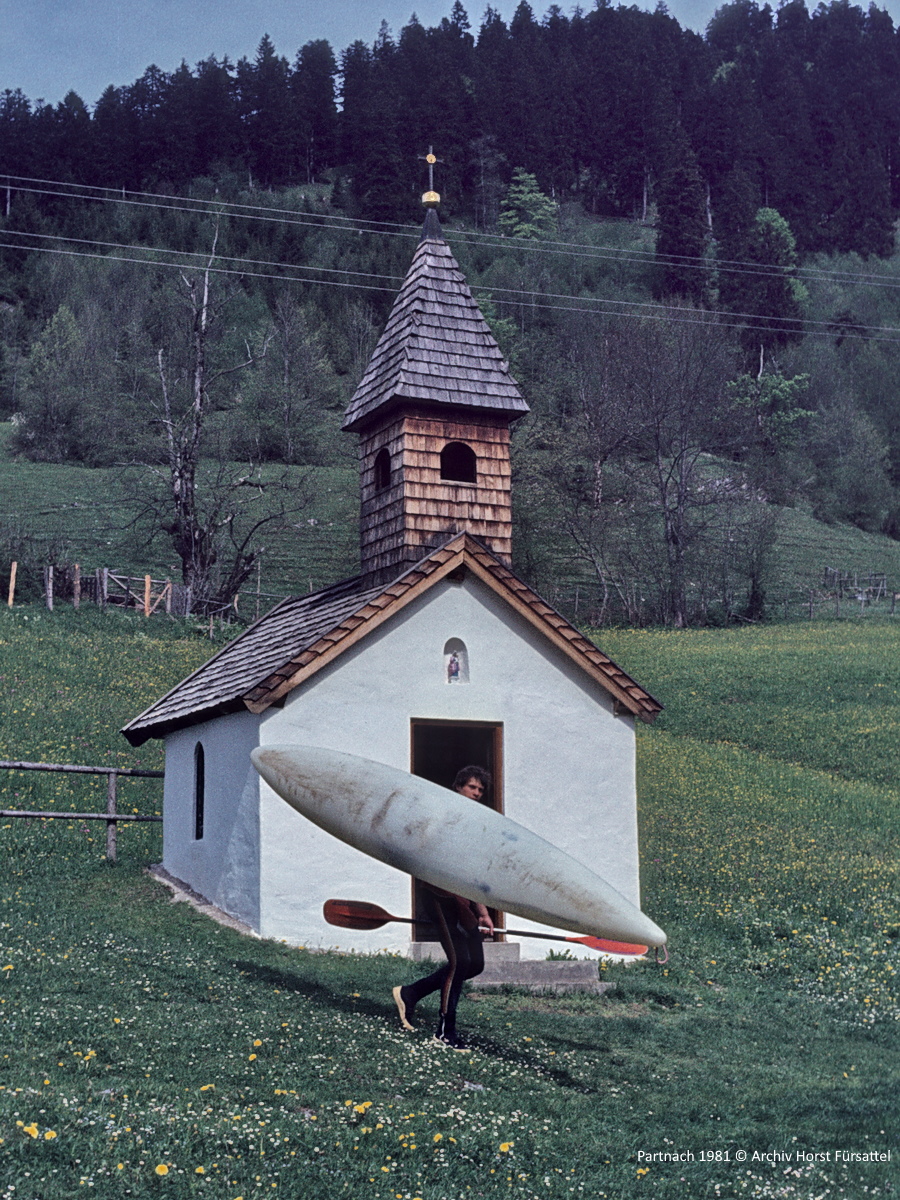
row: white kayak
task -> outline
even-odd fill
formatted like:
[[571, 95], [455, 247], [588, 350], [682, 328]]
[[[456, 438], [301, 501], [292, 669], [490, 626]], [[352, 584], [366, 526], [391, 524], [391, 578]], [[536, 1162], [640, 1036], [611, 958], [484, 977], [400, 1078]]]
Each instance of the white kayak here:
[[275, 745], [253, 749], [250, 756], [256, 769], [273, 790], [306, 818], [342, 841], [376, 859], [438, 887], [500, 910], [554, 927], [624, 942], [662, 947], [667, 935], [649, 918], [592, 870], [549, 842], [501, 814], [432, 782], [375, 761], [319, 747]]

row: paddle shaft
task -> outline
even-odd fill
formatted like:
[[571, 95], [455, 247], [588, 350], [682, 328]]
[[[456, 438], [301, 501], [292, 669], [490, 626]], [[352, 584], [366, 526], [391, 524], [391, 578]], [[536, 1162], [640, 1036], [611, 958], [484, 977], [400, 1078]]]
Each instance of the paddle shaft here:
[[[396, 916], [369, 902], [359, 902], [330, 900], [325, 902], [323, 913], [329, 923], [344, 927], [375, 930], [390, 922], [433, 926], [432, 922]], [[494, 932], [517, 937], [525, 937], [581, 944], [594, 949], [614, 953], [646, 954], [647, 947], [609, 941], [593, 937], [582, 937], [547, 934], [538, 932], [510, 929], [498, 929]]]

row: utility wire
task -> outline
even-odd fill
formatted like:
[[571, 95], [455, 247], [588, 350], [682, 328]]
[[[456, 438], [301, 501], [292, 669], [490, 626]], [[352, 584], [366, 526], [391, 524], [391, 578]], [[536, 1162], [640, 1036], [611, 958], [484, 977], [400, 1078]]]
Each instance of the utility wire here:
[[[476, 286], [476, 290], [488, 293], [499, 302], [555, 312], [589, 313], [595, 316], [634, 317], [677, 324], [710, 325], [716, 317], [720, 328], [733, 329], [749, 328], [759, 330], [772, 328], [772, 322], [778, 322], [782, 330], [815, 337], [834, 337], [834, 322], [814, 322], [807, 318], [769, 317], [761, 313], [738, 313], [697, 310], [694, 316], [673, 317], [673, 311], [690, 312], [647, 301], [616, 300], [540, 292], [519, 288], [488, 288]], [[218, 275], [232, 275], [291, 283], [311, 283], [325, 286], [396, 294], [397, 288], [375, 283], [354, 283], [347, 280], [324, 280], [303, 275], [279, 274], [269, 271], [250, 271], [224, 266], [188, 264], [155, 258], [134, 258], [119, 254], [110, 254], [48, 246], [23, 246], [0, 241], [0, 248], [80, 258], [99, 259], [103, 262], [130, 263], [145, 266], [165, 266], [183, 271], [187, 268], [209, 270]], [[861, 341], [900, 342], [900, 328], [884, 325], [870, 327], [877, 332], [840, 329], [841, 338], [857, 338]], [[145, 253], [186, 254], [208, 260], [209, 255], [191, 251], [169, 251], [156, 247], [147, 247]], [[286, 271], [303, 271], [302, 265], [275, 263]], [[571, 300], [571, 304], [547, 304], [547, 300]], [[115, 246], [114, 242], [88, 242], [89, 245]], [[367, 275], [367, 277], [396, 280], [396, 276]], [[54, 234], [33, 234], [42, 238], [59, 238]], [[804, 328], [812, 324], [824, 326], [821, 330]], [[896, 334], [896, 337], [884, 337], [879, 334]], [[79, 242], [84, 239], [63, 239]], [[595, 307], [580, 307], [590, 303]], [[228, 259], [238, 263], [242, 259]]]
[[[1, 174], [2, 179], [20, 181], [15, 189], [30, 193], [147, 207], [209, 216], [226, 215], [277, 223], [328, 228], [360, 234], [370, 233], [411, 238], [420, 236], [420, 226], [287, 209], [214, 200], [203, 200], [160, 193], [140, 192]], [[731, 274], [747, 274], [784, 278], [788, 269], [740, 260], [709, 259], [703, 256], [657, 255], [655, 251], [605, 246], [592, 247], [588, 243], [542, 239], [540, 245], [481, 231], [454, 229], [446, 231], [454, 237], [469, 239], [465, 244], [486, 248], [512, 249], [529, 254], [556, 254], [566, 250], [575, 256], [609, 261], [632, 262], [638, 265], [671, 265], [709, 271], [713, 269]], [[826, 271], [801, 265], [793, 269], [794, 277], [807, 281], [832, 280], [839, 282], [859, 282], [895, 289], [900, 288], [900, 281], [887, 274], [870, 272]], [[51, 191], [47, 188], [78, 188], [82, 191]], [[100, 196], [86, 194], [89, 190], [109, 193]], [[40, 184], [46, 187], [24, 187], [20, 184]], [[146, 199], [128, 199], [129, 195]], [[159, 200], [178, 202], [162, 204]]]
[[[111, 242], [93, 238], [79, 238], [68, 235], [58, 235], [27, 232], [7, 229], [0, 231], [1, 236], [27, 237], [66, 242], [78, 245], [92, 245], [121, 250], [140, 251], [149, 254], [168, 254], [204, 260], [201, 264], [192, 263], [180, 264], [189, 269], [204, 269], [211, 257], [209, 251], [190, 251], [164, 247]], [[403, 276], [395, 276], [335, 267], [322, 267], [311, 265], [262, 260], [226, 255], [216, 252], [213, 258], [228, 262], [244, 263], [254, 266], [264, 266], [289, 270], [325, 272], [341, 275], [349, 275], [386, 281], [402, 282]], [[23, 247], [19, 249], [41, 249], [38, 247]]]
[[[662, 303], [574, 296], [563, 293], [541, 292], [535, 290], [475, 285], [475, 291], [485, 292], [498, 302], [557, 311], [641, 317], [686, 323], [709, 323], [711, 318], [719, 318], [718, 325], [729, 328], [742, 328], [750, 321], [753, 329], [779, 328], [786, 332], [833, 337], [836, 332], [834, 321], [699, 309], [694, 317], [674, 317], [672, 307]], [[327, 272], [396, 284], [402, 277], [336, 268], [315, 267], [262, 260], [246, 260], [232, 256], [216, 256], [227, 261], [275, 268], [285, 273], [281, 274], [211, 265], [208, 253], [177, 250], [70, 237], [66, 235], [36, 234], [5, 230], [6, 236], [27, 237], [130, 251], [143, 251], [146, 255], [167, 254], [204, 260], [202, 265], [149, 257], [139, 258], [49, 247], [0, 244], [5, 248], [174, 268], [208, 269], [216, 273], [303, 283], [316, 283], [366, 290], [397, 292], [395, 286], [316, 278], [296, 272], [312, 271]], [[840, 331], [843, 337], [865, 340], [900, 341], [900, 326], [867, 326]], [[548, 304], [552, 300], [565, 302], [561, 304]], [[898, 335], [878, 338], [878, 334]], [[574, 307], [590, 303], [593, 307]]]
[[[32, 252], [87, 258], [109, 262], [126, 262], [141, 265], [172, 268], [184, 271], [186, 264], [149, 258], [137, 258], [120, 255], [112, 255], [51, 247], [28, 247], [0, 241], [0, 248]], [[395, 288], [383, 287], [373, 284], [354, 283], [340, 280], [321, 280], [255, 271], [247, 271], [224, 267], [209, 266], [204, 268], [214, 273], [244, 277], [271, 279], [283, 282], [302, 282], [372, 291], [396, 292]]]

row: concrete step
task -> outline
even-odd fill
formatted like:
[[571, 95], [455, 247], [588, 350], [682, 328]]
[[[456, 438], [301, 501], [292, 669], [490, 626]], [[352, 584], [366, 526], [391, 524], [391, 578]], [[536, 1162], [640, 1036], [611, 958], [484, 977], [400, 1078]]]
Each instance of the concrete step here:
[[[519, 960], [520, 952], [520, 944], [509, 942], [483, 942], [483, 947], [486, 964], [497, 961], [510, 962], [515, 962]], [[410, 942], [408, 954], [415, 961], [422, 961], [427, 960], [439, 963], [446, 961], [444, 951], [438, 942]]]
[[486, 962], [484, 973], [469, 982], [467, 986], [475, 990], [488, 990], [506, 986], [513, 986], [535, 992], [551, 992], [559, 994], [569, 992], [588, 992], [600, 994], [612, 988], [613, 984], [600, 981], [597, 962], [593, 960], [559, 961]]

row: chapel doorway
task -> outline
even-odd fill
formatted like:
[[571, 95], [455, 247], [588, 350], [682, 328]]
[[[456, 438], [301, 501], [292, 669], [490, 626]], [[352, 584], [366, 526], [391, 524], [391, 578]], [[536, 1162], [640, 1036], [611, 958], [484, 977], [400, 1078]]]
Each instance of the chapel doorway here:
[[[485, 769], [492, 775], [492, 784], [480, 802], [499, 812], [503, 812], [502, 777], [502, 722], [455, 722], [438, 720], [412, 719], [411, 724], [411, 773], [450, 789], [458, 771], [465, 766], [476, 765]], [[417, 882], [412, 880], [412, 911], [417, 922], [413, 927], [413, 941], [436, 941], [435, 931], [422, 920], [424, 914]], [[499, 928], [503, 923], [503, 914], [497, 910], [488, 908], [495, 925]], [[502, 940], [503, 935], [497, 935], [495, 940]]]

